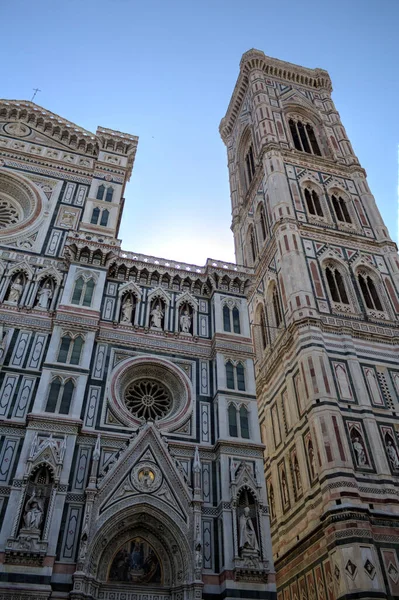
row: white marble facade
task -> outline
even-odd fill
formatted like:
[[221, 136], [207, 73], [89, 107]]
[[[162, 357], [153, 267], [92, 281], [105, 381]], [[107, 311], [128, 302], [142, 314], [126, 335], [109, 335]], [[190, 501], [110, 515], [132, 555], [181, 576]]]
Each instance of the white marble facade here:
[[0, 419], [0, 599], [47, 598], [143, 600], [237, 598], [275, 598], [275, 590], [266, 489], [263, 474], [263, 453], [255, 394], [254, 355], [245, 293], [252, 281], [252, 269], [210, 260], [202, 267], [122, 251], [116, 232], [125, 186], [132, 171], [138, 138], [100, 127], [94, 135], [29, 102], [0, 101]]

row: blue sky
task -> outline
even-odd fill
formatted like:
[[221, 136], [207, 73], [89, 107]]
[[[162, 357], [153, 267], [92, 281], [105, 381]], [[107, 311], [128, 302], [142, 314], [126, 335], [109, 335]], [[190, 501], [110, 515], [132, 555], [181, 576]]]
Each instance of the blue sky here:
[[0, 46], [2, 59], [1, 98], [31, 99], [32, 88], [40, 87], [37, 103], [91, 131], [99, 125], [138, 135], [140, 139], [134, 171], [125, 193], [126, 206], [120, 234], [125, 249], [200, 264], [208, 257], [234, 260], [225, 148], [218, 134], [219, 120], [224, 116], [238, 73], [238, 65], [242, 54], [254, 46], [268, 55], [309, 67], [322, 67], [330, 72], [334, 89], [333, 97], [354, 148], [369, 177], [369, 183], [393, 238], [397, 240], [397, 168], [399, 133], [397, 109], [399, 93], [397, 28], [399, 20], [399, 2], [394, 0], [281, 0], [277, 3], [266, 0], [239, 1], [235, 0], [146, 0], [66, 0], [59, 2], [44, 0], [15, 0], [0, 5], [0, 19], [3, 24]]

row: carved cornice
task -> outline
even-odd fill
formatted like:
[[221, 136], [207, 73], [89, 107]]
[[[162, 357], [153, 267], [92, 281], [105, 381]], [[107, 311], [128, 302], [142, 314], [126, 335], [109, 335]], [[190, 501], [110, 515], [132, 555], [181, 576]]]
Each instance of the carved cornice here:
[[248, 88], [249, 79], [249, 75], [252, 70], [262, 71], [265, 76], [279, 79], [280, 81], [313, 89], [321, 89], [331, 93], [332, 89], [332, 84], [329, 75], [326, 70], [318, 69], [311, 69], [266, 56], [261, 50], [251, 49], [243, 55], [240, 64], [240, 71], [227, 112], [220, 124], [219, 129], [222, 139], [226, 143], [227, 139], [230, 134], [241, 109], [242, 103]]

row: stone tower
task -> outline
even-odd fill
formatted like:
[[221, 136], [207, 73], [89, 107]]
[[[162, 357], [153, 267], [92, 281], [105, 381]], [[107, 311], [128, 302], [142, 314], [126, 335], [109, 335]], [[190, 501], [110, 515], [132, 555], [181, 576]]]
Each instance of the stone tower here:
[[256, 351], [255, 371], [262, 436], [265, 447], [265, 472], [269, 497], [273, 549], [279, 598], [287, 600], [302, 598], [391, 598], [399, 596], [399, 566], [397, 550], [399, 541], [399, 484], [398, 420], [399, 368], [398, 364], [399, 262], [395, 243], [391, 240], [367, 183], [366, 174], [354, 153], [331, 97], [332, 87], [328, 73], [320, 69], [308, 69], [265, 56], [260, 50], [250, 50], [242, 56], [239, 75], [220, 133], [227, 148], [232, 207], [232, 227], [238, 264], [255, 267], [255, 283], [249, 296], [250, 318]]

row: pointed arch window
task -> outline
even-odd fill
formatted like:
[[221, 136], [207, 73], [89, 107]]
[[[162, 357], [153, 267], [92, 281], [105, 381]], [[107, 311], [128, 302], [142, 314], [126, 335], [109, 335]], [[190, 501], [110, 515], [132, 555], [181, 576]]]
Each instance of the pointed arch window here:
[[100, 226], [102, 226], [106, 227], [108, 224], [109, 215], [109, 211], [106, 209], [102, 211]]
[[383, 311], [384, 309], [374, 282], [372, 278], [368, 274], [362, 273], [358, 273], [358, 279], [361, 291], [367, 308], [371, 310]]
[[312, 124], [301, 119], [291, 117], [289, 120], [289, 126], [295, 149], [314, 155], [321, 156], [320, 148]]
[[255, 165], [253, 149], [252, 143], [248, 149], [245, 155], [245, 163], [247, 179], [248, 186], [249, 186], [254, 176], [255, 172]]
[[95, 283], [93, 279], [86, 280], [81, 276], [76, 280], [73, 292], [71, 303], [77, 305], [82, 305], [86, 307], [91, 306], [92, 299], [95, 286]]
[[250, 228], [249, 238], [251, 253], [251, 259], [253, 264], [255, 263], [257, 255], [257, 248], [255, 234], [253, 227]]
[[229, 389], [237, 389], [240, 391], [245, 391], [246, 387], [245, 376], [245, 368], [243, 364], [239, 362], [240, 363], [235, 364], [230, 360], [228, 360], [225, 365], [226, 375], [226, 387]]
[[319, 197], [315, 190], [310, 190], [306, 188], [304, 193], [308, 212], [311, 215], [322, 217], [324, 216]]
[[235, 389], [234, 364], [230, 361], [227, 361], [225, 368], [226, 370], [226, 385], [228, 389]]
[[260, 312], [260, 316], [259, 321], [262, 345], [263, 351], [267, 346], [268, 341], [267, 332], [267, 327], [265, 313], [263, 306], [262, 305]]
[[113, 198], [114, 191], [113, 187], [108, 187], [106, 191], [106, 195], [105, 200], [107, 202], [112, 202]]
[[231, 324], [230, 311], [229, 307], [225, 304], [223, 307], [223, 327], [224, 331], [229, 332], [231, 331]]
[[332, 202], [337, 219], [337, 220], [341, 222], [352, 223], [352, 220], [347, 207], [347, 203], [345, 201], [341, 196], [337, 196], [333, 194], [331, 197]]
[[350, 305], [343, 278], [339, 270], [334, 267], [328, 266], [325, 271], [326, 275], [327, 282], [332, 300], [335, 302], [348, 305]]
[[57, 376], [51, 383], [47, 400], [46, 408], [46, 412], [54, 413], [57, 412], [61, 414], [69, 414], [71, 404], [75, 388], [74, 382], [71, 379], [63, 383], [61, 379]]
[[92, 214], [90, 222], [92, 224], [97, 225], [99, 219], [100, 213], [100, 209], [97, 207], [95, 207], [92, 212]]
[[259, 219], [262, 236], [262, 241], [266, 240], [267, 232], [267, 228], [265, 210], [263, 204], [262, 204], [260, 208], [259, 215]]
[[236, 407], [232, 404], [229, 405], [228, 411], [229, 433], [230, 437], [238, 437], [237, 413], [237, 411]]
[[238, 390], [243, 391], [245, 391], [245, 371], [244, 366], [240, 363], [238, 363], [236, 368], [237, 382], [237, 386]]
[[278, 287], [274, 286], [272, 297], [273, 310], [275, 321], [275, 327], [279, 327], [282, 321], [282, 316], [278, 294], [277, 288]]
[[105, 191], [105, 186], [101, 184], [98, 188], [97, 192], [96, 199], [101, 200], [103, 200], [104, 195]]
[[234, 307], [232, 311], [233, 323], [233, 329], [234, 333], [239, 334], [241, 333], [240, 328], [240, 315], [239, 311], [237, 307]]
[[247, 439], [251, 438], [250, 437], [249, 432], [249, 426], [248, 411], [246, 407], [242, 406], [241, 407], [239, 413], [240, 419], [240, 423], [241, 437]]
[[241, 334], [240, 311], [236, 306], [231, 307], [224, 303], [222, 311], [223, 321], [223, 331], [228, 332], [234, 331], [232, 332], [236, 334]]

